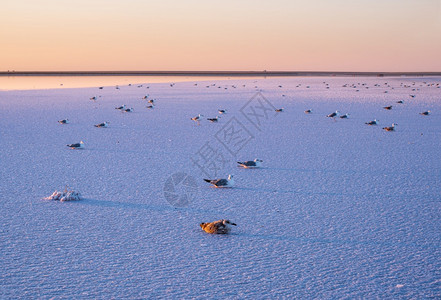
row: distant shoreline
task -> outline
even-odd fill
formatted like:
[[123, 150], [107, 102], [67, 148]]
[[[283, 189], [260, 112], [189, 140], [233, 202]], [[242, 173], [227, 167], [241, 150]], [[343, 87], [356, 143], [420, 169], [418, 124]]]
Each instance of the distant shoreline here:
[[0, 72], [0, 76], [217, 76], [240, 77], [256, 76], [271, 77], [294, 77], [301, 76], [305, 77], [320, 76], [326, 77], [331, 76], [336, 76], [345, 77], [349, 76], [354, 77], [367, 77], [388, 77], [403, 76], [410, 77], [415, 76], [419, 77], [426, 76], [441, 76], [441, 72], [344, 72], [312, 71], [8, 71]]

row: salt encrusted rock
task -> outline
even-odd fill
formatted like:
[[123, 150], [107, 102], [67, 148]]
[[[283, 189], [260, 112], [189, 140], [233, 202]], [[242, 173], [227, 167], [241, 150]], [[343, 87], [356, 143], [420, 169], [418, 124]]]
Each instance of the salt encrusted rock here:
[[72, 190], [68, 190], [66, 189], [62, 192], [56, 191], [50, 196], [43, 199], [46, 200], [65, 201], [77, 201], [82, 200], [81, 194]]

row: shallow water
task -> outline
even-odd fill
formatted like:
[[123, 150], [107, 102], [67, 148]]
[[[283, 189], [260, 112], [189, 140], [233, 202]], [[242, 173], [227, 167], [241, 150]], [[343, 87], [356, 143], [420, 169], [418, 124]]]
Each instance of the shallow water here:
[[[48, 89], [71, 88], [110, 86], [120, 86], [132, 84], [137, 85], [142, 84], [147, 85], [151, 83], [180, 82], [191, 81], [196, 81], [223, 80], [230, 79], [233, 77], [221, 76], [99, 76], [101, 75], [95, 76], [85, 75], [83, 76], [0, 76], [0, 90], [25, 90]], [[254, 77], [240, 77], [244, 79], [249, 79]], [[264, 77], [255, 77], [259, 79]]]

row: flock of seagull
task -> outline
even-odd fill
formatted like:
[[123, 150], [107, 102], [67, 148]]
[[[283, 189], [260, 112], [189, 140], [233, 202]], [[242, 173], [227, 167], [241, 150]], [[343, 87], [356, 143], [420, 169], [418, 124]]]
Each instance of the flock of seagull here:
[[[209, 223], [201, 223], [200, 226], [205, 232], [216, 234], [228, 234], [231, 230], [231, 225], [235, 226], [237, 225], [229, 220], [223, 219]], [[230, 174], [227, 178], [215, 179], [205, 179], [203, 180], [216, 188], [230, 188], [234, 187], [234, 182], [233, 175]], [[257, 158], [249, 161], [237, 161], [238, 167], [245, 168], [259, 168], [262, 166], [263, 160]], [[325, 116], [334, 119], [338, 118], [343, 119], [348, 119], [350, 114], [348, 113], [342, 114], [337, 110]], [[227, 109], [219, 109], [217, 116], [205, 119], [212, 123], [217, 123], [223, 114], [227, 114]], [[129, 113], [134, 111], [134, 109], [124, 104], [114, 108], [125, 113]], [[155, 99], [149, 99], [149, 95], [146, 95], [141, 99], [148, 100], [148, 105], [145, 107], [152, 110], [155, 106]], [[84, 142], [80, 141], [79, 143], [68, 144], [67, 147], [74, 149], [84, 149]], [[203, 114], [200, 114], [190, 119], [199, 125], [204, 118]], [[106, 121], [94, 125], [94, 127], [101, 128], [107, 128], [110, 122]], [[379, 120], [375, 119], [364, 123], [369, 126], [378, 125]], [[388, 131], [395, 131], [396, 122], [388, 127], [383, 127], [383, 130]], [[69, 119], [62, 119], [57, 122], [61, 124], [68, 124], [70, 123]], [[427, 116], [432, 112], [428, 110], [420, 113], [422, 115]], [[313, 114], [313, 109], [308, 109], [303, 112], [309, 114]], [[279, 113], [284, 111], [284, 108], [276, 108], [275, 112]], [[382, 107], [386, 110], [392, 110], [392, 105]], [[358, 87], [354, 84], [350, 86], [346, 84], [342, 86], [356, 88]], [[95, 102], [99, 97], [95, 96], [89, 99]], [[404, 100], [400, 100], [395, 103], [404, 104]], [[411, 94], [410, 97], [414, 99], [416, 95]], [[329, 89], [329, 84], [326, 84], [326, 88]], [[367, 90], [369, 87], [362, 84]], [[173, 87], [174, 83], [169, 86]], [[380, 86], [377, 83], [375, 86]], [[305, 87], [310, 89], [310, 86]], [[358, 93], [359, 89], [356, 90]]]
[[[335, 118], [348, 119], [349, 117], [349, 113], [346, 113], [342, 115], [341, 114], [338, 110], [335, 111], [325, 116], [330, 118], [337, 119]], [[395, 126], [399, 124], [393, 122], [391, 126], [383, 127], [383, 130], [388, 131], [395, 131]], [[364, 123], [367, 125], [378, 125], [379, 121], [379, 120], [375, 119], [374, 120], [367, 122]], [[426, 111], [418, 113], [421, 115], [427, 116], [432, 112], [429, 110]], [[393, 105], [391, 105], [383, 107], [383, 109], [388, 110], [392, 110]], [[309, 109], [304, 111], [307, 115], [312, 113], [312, 109]], [[395, 103], [403, 104], [405, 102], [402, 100], [400, 100]], [[410, 97], [414, 98], [416, 96], [414, 95], [410, 95]]]
[[[124, 104], [114, 108], [117, 110], [127, 113], [133, 112], [135, 110], [131, 107], [128, 107]], [[79, 143], [67, 144], [66, 146], [72, 149], [84, 149], [84, 143], [85, 142], [81, 141]], [[150, 109], [154, 108], [155, 99], [148, 99], [150, 95], [146, 95], [141, 99], [148, 100], [149, 105], [146, 106], [146, 108]], [[103, 121], [105, 122], [94, 124], [94, 127], [101, 128], [107, 128], [111, 122], [107, 121]], [[68, 118], [60, 120], [59, 119], [58, 123], [63, 124], [69, 124], [70, 122]], [[94, 96], [88, 99], [93, 100], [94, 102], [98, 100], [98, 96]], [[119, 86], [116, 86], [116, 89], [119, 89]], [[102, 89], [102, 87], [99, 88]]]
[[[229, 233], [231, 230], [231, 225], [237, 225], [228, 220], [224, 219], [209, 223], [201, 223], [200, 225], [203, 230], [208, 233], [223, 234]], [[217, 179], [204, 179], [205, 182], [210, 183], [213, 187], [220, 188], [231, 188], [234, 186], [234, 182], [233, 175], [229, 174], [227, 178]], [[252, 160], [254, 161], [237, 162], [240, 167], [247, 168], [257, 168], [261, 167], [262, 160], [258, 159]], [[337, 110], [325, 116], [334, 119], [338, 118], [343, 119], [348, 119], [350, 114], [348, 113], [342, 114]], [[396, 122], [391, 124], [393, 125], [381, 128], [386, 131], [395, 131]], [[375, 119], [364, 123], [370, 126], [378, 125], [379, 120]], [[203, 115], [199, 114], [198, 116], [191, 118], [191, 119], [199, 124], [202, 119]], [[420, 115], [427, 116], [432, 112], [429, 110], [420, 113]], [[383, 106], [383, 109], [388, 110], [392, 110], [393, 105]], [[313, 113], [313, 109], [308, 109], [303, 112], [309, 115]], [[215, 118], [209, 118], [206, 120], [213, 121], [218, 121], [219, 116]], [[277, 112], [283, 112], [285, 108], [274, 109]], [[404, 104], [404, 100], [400, 100], [395, 103], [400, 104]], [[411, 94], [413, 95], [408, 95], [412, 98], [415, 98], [416, 95]], [[329, 87], [327, 84], [327, 90]]]

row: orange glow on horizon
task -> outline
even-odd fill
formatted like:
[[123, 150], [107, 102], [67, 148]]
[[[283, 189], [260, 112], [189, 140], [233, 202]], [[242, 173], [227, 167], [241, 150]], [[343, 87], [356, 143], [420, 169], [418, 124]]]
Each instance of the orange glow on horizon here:
[[262, 70], [349, 71], [441, 71], [441, 61], [438, 57], [441, 52], [441, 1], [433, 0], [413, 1], [409, 0], [371, 1], [366, 0], [352, 1], [347, 0], [325, 1], [293, 1], [277, 0], [261, 4], [251, 0], [235, 1], [230, 0], [219, 3], [195, 0], [178, 3], [169, 0], [162, 2], [131, 0], [122, 4], [118, 1], [89, 1], [82, 0], [68, 4], [53, 0], [46, 0], [36, 3], [25, 0], [17, 0], [6, 4], [0, 13], [0, 38], [2, 45], [0, 60], [0, 71], [14, 70], [18, 71], [103, 70]]

